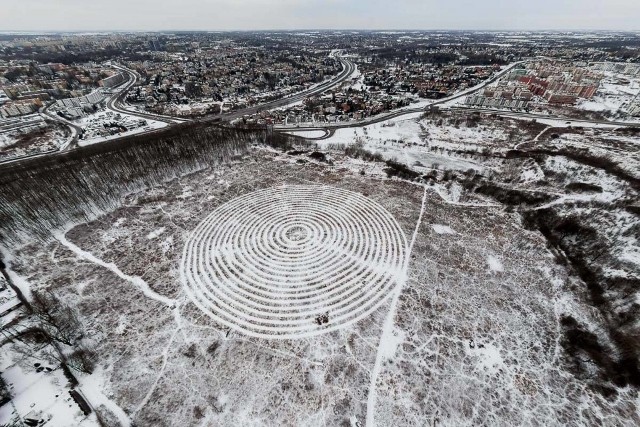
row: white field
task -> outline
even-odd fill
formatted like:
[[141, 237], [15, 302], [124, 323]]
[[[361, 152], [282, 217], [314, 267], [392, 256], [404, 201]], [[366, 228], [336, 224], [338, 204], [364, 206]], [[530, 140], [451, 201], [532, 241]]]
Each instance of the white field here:
[[[81, 146], [86, 146], [126, 136], [134, 135], [140, 133], [151, 130], [159, 129], [167, 126], [167, 123], [149, 119], [145, 119], [148, 125], [144, 126], [137, 125], [141, 118], [135, 116], [114, 112], [110, 110], [104, 110], [91, 115], [87, 116], [75, 121], [75, 123], [85, 129], [85, 134], [84, 139], [80, 139], [77, 143]], [[114, 121], [123, 124], [127, 127], [127, 131], [118, 133], [114, 135], [100, 135], [99, 131], [104, 130], [103, 123], [114, 122]], [[117, 120], [113, 119], [115, 115], [120, 115], [121, 119]]]
[[[46, 130], [46, 134], [38, 138], [29, 145], [21, 147], [12, 146], [23, 136], [23, 132], [6, 132], [0, 133], [0, 151], [0, 160], [8, 159], [36, 153], [42, 153], [64, 148], [71, 140], [73, 136], [69, 135], [70, 131], [56, 123], [53, 127], [51, 126]], [[21, 120], [32, 120], [40, 115], [45, 119], [49, 117], [38, 114], [32, 114], [27, 116], [22, 117]], [[34, 126], [31, 130], [37, 130]]]
[[421, 113], [418, 113], [363, 127], [338, 129], [332, 137], [316, 142], [320, 148], [329, 148], [337, 146], [358, 144], [368, 151], [381, 154], [385, 160], [394, 159], [409, 166], [413, 169], [422, 172], [435, 168], [465, 171], [472, 169], [479, 172], [485, 172], [488, 166], [486, 162], [481, 162], [468, 156], [445, 153], [441, 149], [480, 150], [502, 144], [506, 148], [508, 140], [505, 130], [480, 126], [476, 127], [436, 125], [434, 120], [420, 120]]
[[326, 135], [326, 132], [321, 130], [300, 131], [290, 130], [292, 131], [287, 130], [286, 133], [306, 138], [311, 138], [313, 139], [322, 137]]
[[3, 344], [0, 356], [0, 369], [2, 377], [13, 397], [11, 402], [0, 407], [0, 425], [6, 426], [15, 425], [10, 423], [16, 419], [30, 418], [46, 422], [46, 426], [57, 427], [99, 427], [95, 414], [85, 416], [69, 394], [68, 382], [59, 364], [52, 364], [46, 354], [50, 350], [46, 346], [35, 352], [28, 351], [22, 343]]
[[[96, 342], [100, 356], [98, 373], [82, 378], [81, 386], [101, 393], [84, 393], [124, 425], [132, 421], [141, 426], [276, 425], [425, 425], [638, 425], [638, 395], [629, 389], [618, 389], [617, 399], [607, 400], [572, 373], [562, 347], [561, 315], [571, 315], [586, 325], [595, 324], [594, 313], [584, 301], [580, 283], [556, 262], [541, 235], [524, 229], [517, 214], [457, 191], [382, 178], [375, 164], [362, 176], [363, 163], [336, 156], [333, 166], [309, 162], [297, 165], [294, 157], [264, 149], [228, 166], [207, 170], [125, 197], [120, 208], [90, 223], [71, 226], [47, 244], [35, 243], [13, 250], [10, 271], [33, 288], [48, 288], [76, 307]], [[226, 325], [194, 305], [180, 277], [185, 266], [210, 287], [224, 284], [214, 269], [229, 261], [225, 285], [262, 287], [270, 281], [276, 298], [303, 269], [281, 255], [287, 251], [312, 254], [311, 248], [300, 250], [308, 242], [321, 242], [325, 233], [348, 246], [338, 256], [326, 246], [309, 258], [308, 271], [326, 272], [338, 283], [352, 283], [354, 294], [369, 293], [377, 300], [388, 298], [376, 309], [356, 322], [342, 322], [329, 332], [286, 339], [256, 338], [235, 323], [243, 319], [265, 326], [257, 314], [279, 320], [287, 305], [255, 312], [260, 294], [257, 289], [242, 305], [232, 305], [239, 315]], [[385, 280], [358, 285], [349, 278], [380, 274], [377, 269], [397, 265], [407, 260], [402, 286], [390, 285], [387, 296], [370, 291]], [[290, 215], [275, 222], [265, 214], [274, 205]], [[219, 296], [208, 299], [208, 310], [222, 316]], [[304, 193], [315, 186], [333, 189], [326, 200], [322, 192]], [[294, 312], [300, 318], [311, 315], [307, 305]], [[399, 240], [403, 257], [391, 255]], [[370, 264], [352, 253], [372, 255]], [[236, 225], [217, 229], [220, 220]], [[328, 329], [335, 319], [329, 307]], [[274, 195], [270, 204], [263, 195]]]

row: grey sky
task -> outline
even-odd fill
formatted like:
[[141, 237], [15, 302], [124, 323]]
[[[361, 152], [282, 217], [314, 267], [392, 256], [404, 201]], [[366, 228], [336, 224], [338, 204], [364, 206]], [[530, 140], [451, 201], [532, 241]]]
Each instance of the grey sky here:
[[71, 30], [164, 30], [303, 29], [515, 29], [587, 29], [640, 30], [640, 0], [384, 0], [103, 0], [0, 0], [0, 31]]

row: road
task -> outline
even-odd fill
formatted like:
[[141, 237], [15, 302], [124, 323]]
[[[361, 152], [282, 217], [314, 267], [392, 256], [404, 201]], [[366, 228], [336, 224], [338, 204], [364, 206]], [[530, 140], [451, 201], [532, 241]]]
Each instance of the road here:
[[473, 107], [459, 106], [453, 108], [470, 112], [493, 113], [506, 117], [526, 118], [540, 120], [550, 120], [561, 121], [567, 125], [573, 125], [580, 126], [581, 124], [595, 126], [630, 127], [640, 127], [640, 122], [628, 122], [586, 119], [579, 119], [555, 116], [536, 113], [532, 113], [515, 111], [509, 111], [494, 109]]
[[[332, 79], [318, 85], [284, 98], [233, 112], [208, 116], [199, 121], [231, 121], [244, 116], [254, 114], [262, 110], [268, 110], [299, 102], [310, 96], [320, 94], [339, 85], [349, 78], [356, 69], [356, 65], [349, 59], [338, 57], [343, 67], [342, 71]], [[125, 109], [123, 102], [129, 90], [139, 81], [140, 77], [136, 72], [120, 65], [112, 64], [112, 66], [128, 76], [128, 80], [120, 86], [120, 90], [112, 95], [107, 102], [107, 107], [113, 111], [146, 119], [160, 121], [170, 124], [170, 125], [190, 121], [190, 120]], [[77, 141], [82, 130], [80, 126], [74, 124], [54, 114], [47, 112], [45, 108], [42, 112], [52, 119], [65, 124], [72, 129], [72, 138], [59, 149], [31, 154], [0, 161], [0, 164], [13, 163], [32, 158], [52, 155], [77, 148]], [[158, 132], [160, 129], [152, 129], [145, 132], [138, 133], [137, 135]]]
[[[406, 115], [425, 112], [434, 106], [439, 106], [451, 102], [475, 92], [493, 83], [510, 71], [515, 67], [524, 62], [516, 62], [511, 64], [489, 79], [475, 86], [445, 98], [435, 101], [424, 107], [410, 108], [402, 109], [388, 113], [366, 118], [358, 121], [340, 122], [315, 126], [299, 126], [281, 125], [274, 127], [278, 130], [285, 131], [322, 131], [335, 132], [335, 129], [360, 127], [382, 122]], [[318, 139], [326, 139], [325, 135]]]
[[0, 160], [0, 165], [19, 161], [37, 157], [45, 156], [69, 149], [77, 147], [77, 142], [82, 131], [81, 127], [55, 114], [48, 111], [49, 107], [54, 104], [51, 104], [41, 109], [40, 113], [52, 120], [62, 124], [70, 129], [71, 134], [67, 141], [56, 149], [28, 154], [9, 158], [8, 159]]
[[[362, 127], [386, 121], [406, 115], [424, 112], [429, 108], [415, 108], [390, 113], [369, 118], [364, 120], [329, 124], [325, 124], [318, 126], [276, 126], [275, 129], [286, 133], [290, 132], [294, 134], [297, 132], [316, 131], [323, 131], [326, 133], [319, 137], [312, 137], [306, 138], [312, 140], [322, 140], [327, 139], [334, 135], [337, 129], [341, 129]], [[599, 120], [591, 120], [567, 118], [531, 113], [506, 111], [502, 110], [475, 108], [461, 106], [459, 107], [452, 107], [452, 109], [470, 112], [489, 113], [494, 113], [503, 117], [510, 117], [523, 119], [550, 120], [560, 121], [569, 126], [583, 126], [636, 127], [640, 127], [640, 122], [626, 122]], [[434, 103], [430, 105], [438, 105], [438, 103]]]
[[[343, 69], [337, 76], [330, 80], [322, 83], [318, 85], [284, 98], [226, 113], [205, 116], [198, 121], [231, 121], [249, 115], [255, 114], [260, 111], [269, 110], [281, 107], [299, 102], [310, 96], [320, 94], [343, 83], [356, 69], [356, 65], [349, 59], [338, 57]], [[139, 80], [139, 75], [134, 71], [120, 65], [113, 65], [114, 67], [128, 75], [129, 79], [126, 85], [117, 96], [111, 98], [107, 103], [107, 107], [123, 114], [127, 114], [153, 120], [163, 121], [167, 123], [184, 122], [189, 120], [167, 116], [154, 114], [132, 110], [127, 110], [123, 108], [123, 101], [129, 90]]]
[[110, 98], [107, 102], [107, 108], [120, 113], [140, 117], [146, 119], [159, 121], [171, 124], [187, 121], [188, 120], [138, 111], [133, 109], [129, 110], [125, 109], [123, 102], [128, 92], [140, 79], [139, 74], [134, 71], [120, 65], [112, 64], [113, 67], [124, 73], [128, 76], [128, 79], [120, 91]]
[[[284, 132], [311, 131], [323, 131], [323, 136], [308, 139], [320, 140], [329, 138], [334, 135], [337, 129], [361, 127], [386, 121], [402, 116], [425, 112], [434, 106], [441, 106], [478, 91], [493, 83], [524, 61], [511, 64], [489, 79], [475, 86], [445, 98], [433, 102], [423, 107], [402, 109], [357, 121], [330, 123], [318, 125], [305, 125], [301, 126], [281, 125], [275, 126], [276, 130]], [[348, 79], [356, 69], [356, 65], [350, 60], [342, 57], [337, 57], [344, 69], [335, 77], [331, 80], [297, 93], [288, 97], [228, 113], [207, 116], [198, 121], [230, 121], [265, 110], [270, 110], [302, 101], [307, 97], [320, 94], [339, 85]], [[136, 72], [119, 65], [112, 65], [117, 69], [127, 74], [129, 78], [122, 89], [107, 101], [108, 108], [121, 113], [173, 124], [189, 121], [189, 120], [143, 112], [126, 110], [123, 106], [123, 101], [131, 87], [140, 79]], [[460, 106], [456, 107], [451, 107], [472, 112], [488, 112], [510, 117], [522, 118], [560, 120], [573, 125], [587, 124], [596, 126], [603, 125], [622, 127], [640, 127], [640, 123], [616, 122], [564, 118], [524, 112], [516, 112]], [[19, 161], [27, 158], [44, 156], [57, 153], [61, 150], [55, 150], [1, 161], [0, 164]], [[80, 131], [78, 126], [46, 111], [48, 116]], [[72, 144], [67, 143], [63, 149], [69, 149]], [[142, 133], [153, 133], [159, 130], [150, 130]], [[77, 133], [72, 140], [77, 143]]]
[[[66, 126], [70, 129], [71, 133], [70, 139], [56, 149], [24, 155], [3, 160], [0, 161], [0, 165], [38, 157], [46, 156], [65, 151], [71, 150], [78, 147], [78, 140], [83, 131], [80, 126], [55, 114], [47, 110], [55, 103], [52, 103], [41, 109], [41, 113], [49, 118]], [[114, 65], [114, 68], [126, 73], [129, 77], [128, 81], [121, 85], [122, 89], [110, 97], [107, 102], [107, 107], [112, 110], [124, 114], [129, 114], [160, 121], [167, 121], [148, 114], [133, 114], [127, 110], [123, 109], [120, 105], [129, 89], [136, 83], [138, 77], [130, 70]], [[172, 124], [177, 121], [171, 121]], [[156, 129], [149, 132], [157, 131]]]
[[70, 121], [65, 119], [54, 113], [51, 113], [47, 110], [55, 103], [52, 103], [42, 108], [41, 113], [45, 115], [51, 119], [60, 123], [70, 128], [71, 134], [69, 141], [62, 145], [59, 149], [65, 149], [71, 146], [75, 146], [76, 145], [80, 135], [82, 134], [82, 128]]
[[204, 120], [210, 120], [219, 118], [225, 121], [231, 121], [244, 116], [255, 114], [260, 111], [270, 110], [282, 107], [302, 101], [308, 97], [321, 94], [332, 88], [341, 84], [351, 76], [356, 71], [356, 65], [349, 59], [339, 57], [337, 59], [341, 62], [343, 69], [336, 77], [328, 81], [300, 92], [288, 97], [239, 110], [215, 116], [208, 117]]
[[[473, 87], [443, 99], [435, 101], [424, 107], [416, 108], [408, 108], [355, 121], [330, 123], [318, 125], [279, 125], [274, 128], [282, 132], [313, 131], [325, 131], [324, 136], [306, 139], [323, 140], [332, 137], [337, 129], [361, 127], [386, 121], [406, 115], [426, 112], [434, 106], [440, 106], [456, 100], [478, 91], [493, 83], [510, 71], [516, 66], [523, 63], [522, 61], [511, 64], [489, 79]], [[599, 120], [576, 119], [530, 113], [461, 106], [452, 107], [452, 108], [471, 112], [492, 113], [507, 117], [556, 120], [562, 121], [568, 125], [580, 125], [626, 127], [639, 127], [640, 123]]]

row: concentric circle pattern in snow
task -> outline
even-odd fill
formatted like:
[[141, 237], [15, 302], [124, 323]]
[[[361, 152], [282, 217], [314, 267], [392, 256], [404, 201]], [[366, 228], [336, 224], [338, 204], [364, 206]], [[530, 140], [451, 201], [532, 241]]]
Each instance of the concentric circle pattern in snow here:
[[392, 215], [377, 203], [357, 193], [331, 187], [310, 185], [276, 187], [243, 195], [219, 207], [200, 223], [190, 236], [184, 248], [181, 266], [181, 278], [186, 291], [196, 305], [217, 321], [251, 336], [266, 338], [296, 338], [314, 335], [334, 330], [362, 319], [379, 307], [403, 280], [406, 245], [404, 233]]

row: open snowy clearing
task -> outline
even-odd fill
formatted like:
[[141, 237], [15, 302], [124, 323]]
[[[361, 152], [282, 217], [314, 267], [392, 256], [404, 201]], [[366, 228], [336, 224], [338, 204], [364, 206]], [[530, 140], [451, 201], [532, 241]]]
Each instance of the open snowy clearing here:
[[297, 136], [314, 139], [321, 138], [327, 135], [329, 133], [328, 132], [321, 130], [300, 131], [290, 130], [286, 129], [286, 133]]
[[18, 419], [32, 419], [53, 427], [97, 427], [99, 424], [94, 414], [85, 416], [69, 393], [69, 389], [65, 386], [67, 381], [59, 364], [50, 364], [45, 354], [49, 349], [45, 345], [38, 351], [27, 354], [23, 351], [16, 351], [16, 345], [4, 345], [0, 357], [0, 369], [4, 380], [13, 396], [12, 402], [0, 407], [0, 425], [5, 426], [20, 425], [24, 424], [11, 424]]
[[379, 153], [386, 160], [395, 160], [404, 164], [421, 173], [426, 173], [433, 169], [466, 171], [471, 170], [484, 173], [498, 166], [496, 162], [480, 156], [488, 150], [503, 150], [512, 148], [516, 141], [532, 140], [545, 126], [539, 124], [507, 118], [492, 118], [488, 116], [457, 111], [453, 112], [448, 111], [428, 114], [418, 113], [363, 127], [338, 129], [333, 136], [316, 142], [320, 148], [329, 149], [335, 147], [357, 145], [372, 153]]
[[461, 170], [475, 169], [481, 171], [485, 169], [481, 164], [463, 159], [440, 154], [430, 151], [423, 132], [415, 116], [414, 118], [395, 119], [391, 121], [372, 125], [361, 128], [354, 128], [338, 129], [334, 135], [327, 139], [318, 142], [319, 147], [329, 147], [333, 145], [343, 145], [362, 144], [363, 148], [372, 152], [379, 153], [387, 160], [394, 159], [420, 170], [427, 170], [435, 164], [441, 165], [446, 168]]
[[[81, 379], [81, 384], [99, 384], [104, 387], [99, 401], [112, 420], [144, 426], [273, 425], [381, 425], [637, 425], [637, 398], [631, 390], [618, 389], [618, 399], [608, 400], [572, 374], [562, 348], [560, 318], [567, 313], [588, 323], [595, 314], [581, 299], [574, 280], [553, 258], [542, 235], [523, 229], [519, 216], [473, 195], [444, 200], [453, 191], [386, 178], [374, 164], [361, 175], [362, 164], [336, 154], [333, 166], [267, 150], [259, 150], [232, 163], [196, 173], [127, 196], [117, 210], [102, 214], [92, 222], [69, 227], [47, 244], [34, 243], [15, 250], [11, 271], [35, 289], [47, 288], [76, 307], [99, 346], [99, 373]], [[280, 319], [292, 297], [285, 280], [302, 284], [301, 271], [327, 273], [336, 280], [319, 281], [329, 289], [364, 276], [398, 278], [396, 267], [404, 265], [405, 280], [372, 280], [355, 290], [372, 296], [377, 308], [357, 321], [341, 321], [307, 301], [288, 313], [312, 328], [337, 326], [315, 336], [296, 328], [296, 338], [259, 338], [247, 333], [247, 329]], [[236, 302], [221, 314], [222, 294], [192, 294], [220, 318], [235, 310], [235, 316], [222, 322], [198, 308], [187, 291], [197, 285], [220, 291], [222, 267]], [[283, 253], [309, 255], [306, 271]], [[343, 249], [339, 254], [323, 244], [324, 232]], [[289, 205], [289, 217], [270, 217]], [[237, 298], [241, 288], [262, 290]], [[193, 275], [183, 283], [180, 271]], [[356, 307], [354, 317], [368, 310]], [[235, 225], [218, 228], [222, 220]]]
[[[109, 110], [105, 110], [79, 119], [75, 123], [83, 128], [84, 132], [84, 137], [78, 142], [80, 146], [86, 146], [110, 140], [166, 127], [167, 123], [159, 121], [147, 119], [142, 120], [138, 117], [130, 115], [123, 114]], [[118, 125], [126, 127], [127, 130], [112, 134], [106, 133], [105, 124], [117, 123]]]

